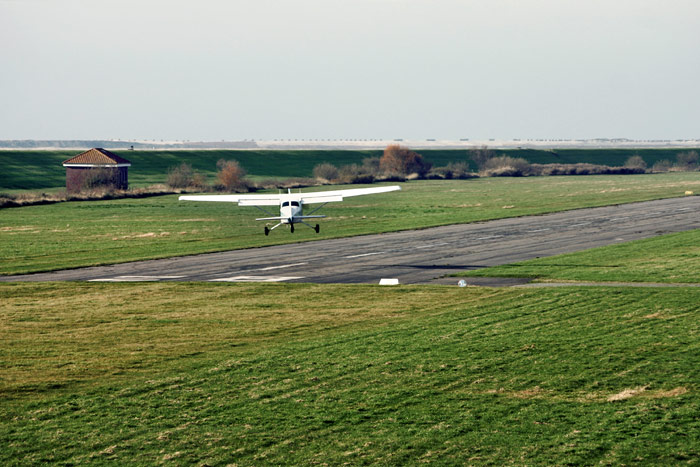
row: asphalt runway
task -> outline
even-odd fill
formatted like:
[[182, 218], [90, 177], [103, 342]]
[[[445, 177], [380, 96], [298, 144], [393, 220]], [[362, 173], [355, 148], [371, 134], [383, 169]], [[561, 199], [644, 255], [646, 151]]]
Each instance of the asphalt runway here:
[[[377, 284], [382, 278], [398, 279], [401, 284], [457, 284], [457, 279], [444, 276], [457, 272], [571, 252], [674, 232], [700, 228], [700, 197], [688, 197], [569, 211], [545, 215], [496, 220], [480, 223], [455, 225], [419, 230], [329, 240], [121, 264], [19, 276], [3, 276], [0, 281], [171, 281], [353, 283]], [[522, 283], [518, 280], [477, 278], [468, 281], [482, 285], [504, 285]], [[274, 235], [291, 235], [282, 230]]]

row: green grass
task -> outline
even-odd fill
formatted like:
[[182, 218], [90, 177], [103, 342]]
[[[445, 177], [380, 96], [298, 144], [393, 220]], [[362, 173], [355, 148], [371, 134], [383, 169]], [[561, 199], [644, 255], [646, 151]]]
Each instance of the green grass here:
[[547, 281], [640, 282], [675, 283], [700, 283], [700, 270], [697, 266], [700, 259], [700, 230], [694, 230], [592, 249], [585, 251], [532, 260], [462, 273], [458, 276], [505, 277], [524, 277]]
[[71, 202], [0, 210], [0, 274], [14, 274], [235, 249], [344, 236], [365, 234], [544, 213], [580, 208], [680, 196], [687, 190], [700, 191], [700, 173], [675, 173], [669, 174], [630, 176], [542, 177], [511, 179], [498, 178], [448, 181], [419, 181], [402, 184], [402, 192], [354, 198], [327, 206], [321, 211], [330, 217], [321, 221], [321, 234], [317, 235], [309, 229], [299, 229], [292, 235], [280, 228], [267, 237], [261, 234], [263, 224], [254, 220], [261, 212], [252, 207], [244, 208], [231, 203], [178, 202], [175, 196], [88, 202]]
[[[184, 162], [191, 164], [194, 169], [209, 176], [210, 182], [214, 180], [217, 160], [222, 159], [237, 159], [253, 179], [303, 177], [311, 177], [314, 166], [323, 162], [329, 162], [339, 166], [355, 163], [361, 163], [363, 158], [381, 156], [382, 150], [351, 151], [345, 150], [278, 151], [262, 150], [210, 150], [142, 151], [114, 150], [115, 153], [131, 161], [133, 166], [129, 169], [130, 186], [144, 186], [166, 182], [168, 169]], [[0, 154], [0, 164], [3, 168], [0, 178], [0, 191], [37, 190], [65, 187], [65, 170], [61, 162], [81, 152], [74, 150], [42, 151], [33, 150], [2, 150]], [[650, 166], [660, 159], [675, 160], [677, 154], [688, 150], [674, 149], [582, 149], [546, 150], [516, 149], [495, 151], [514, 157], [522, 157], [533, 163], [571, 163], [586, 162], [620, 167], [632, 155], [641, 155]], [[469, 162], [469, 150], [421, 150], [421, 154], [435, 166], [444, 166], [451, 162]], [[471, 161], [472, 169], [477, 169]]]
[[152, 465], [171, 461], [178, 465], [307, 465], [315, 463], [412, 465], [426, 462], [460, 465], [668, 464], [697, 463], [700, 458], [700, 404], [697, 394], [700, 377], [700, 289], [569, 288], [542, 290], [314, 285], [186, 284], [65, 284], [0, 284], [0, 446], [0, 461], [5, 465], [97, 463]]

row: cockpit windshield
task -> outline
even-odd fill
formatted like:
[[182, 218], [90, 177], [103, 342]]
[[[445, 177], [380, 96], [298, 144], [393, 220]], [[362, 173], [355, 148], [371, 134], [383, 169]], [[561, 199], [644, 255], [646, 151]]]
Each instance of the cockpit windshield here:
[[292, 206], [293, 207], [299, 207], [299, 203], [298, 201], [294, 201], [288, 202], [290, 201], [284, 201], [286, 202], [282, 202], [281, 206], [284, 207]]

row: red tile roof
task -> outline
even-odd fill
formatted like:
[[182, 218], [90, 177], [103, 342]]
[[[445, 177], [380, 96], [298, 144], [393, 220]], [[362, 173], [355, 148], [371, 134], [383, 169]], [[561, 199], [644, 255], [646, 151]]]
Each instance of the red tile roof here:
[[93, 148], [64, 161], [63, 164], [85, 164], [106, 165], [129, 164], [131, 162], [107, 150], [100, 148]]

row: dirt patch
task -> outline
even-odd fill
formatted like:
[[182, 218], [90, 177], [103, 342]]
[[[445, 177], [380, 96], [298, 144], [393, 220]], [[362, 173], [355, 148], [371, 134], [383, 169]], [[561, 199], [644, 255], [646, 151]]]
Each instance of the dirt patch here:
[[646, 386], [640, 386], [633, 389], [626, 389], [616, 394], [609, 396], [607, 399], [608, 402], [613, 402], [625, 400], [639, 395], [646, 391]]
[[688, 389], [684, 387], [677, 387], [667, 391], [656, 391], [649, 396], [655, 398], [661, 398], [676, 397], [688, 393]]
[[36, 227], [30, 226], [18, 226], [16, 227], [0, 227], [0, 232], [14, 232], [27, 231], [31, 231], [36, 230]]

